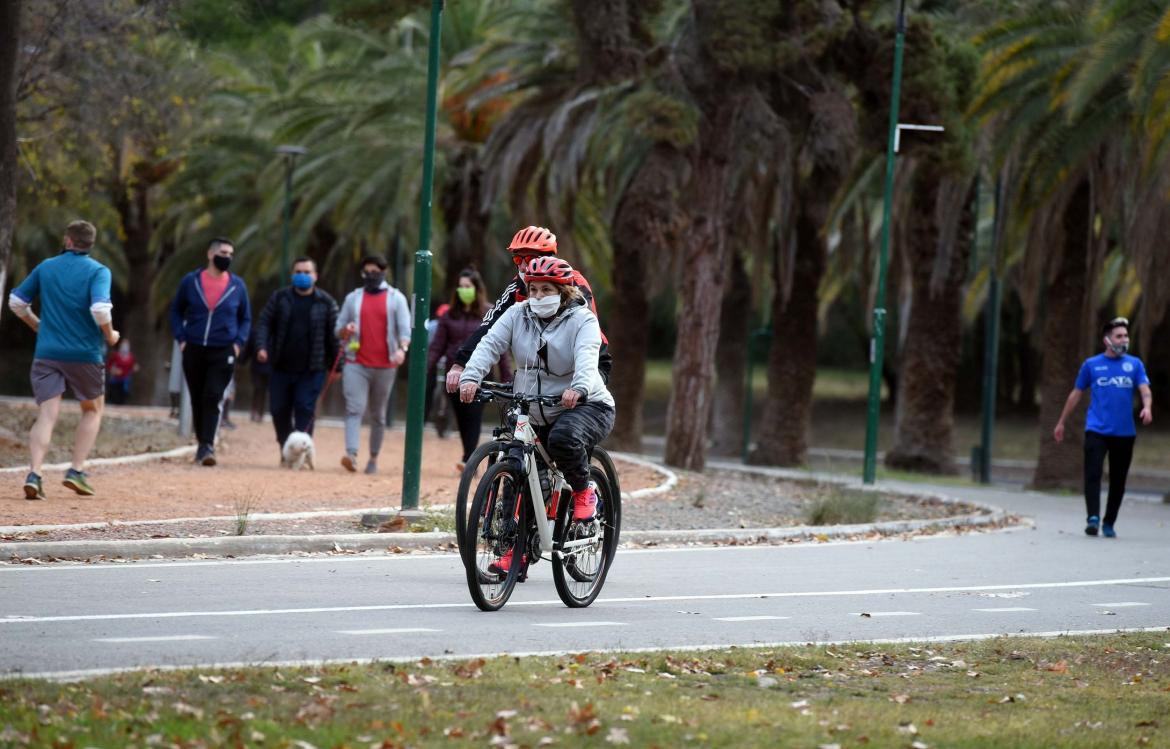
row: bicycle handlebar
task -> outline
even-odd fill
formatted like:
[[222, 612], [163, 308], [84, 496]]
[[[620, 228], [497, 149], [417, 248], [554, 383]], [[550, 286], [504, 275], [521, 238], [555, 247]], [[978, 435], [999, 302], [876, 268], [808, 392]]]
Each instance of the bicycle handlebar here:
[[[524, 393], [515, 393], [511, 391], [510, 385], [503, 385], [499, 383], [484, 381], [475, 396], [475, 401], [486, 403], [498, 399], [511, 401], [517, 403], [539, 404], [549, 406], [557, 406], [561, 404], [562, 395], [532, 395]], [[578, 402], [579, 405], [586, 402], [586, 396], [582, 395]]]

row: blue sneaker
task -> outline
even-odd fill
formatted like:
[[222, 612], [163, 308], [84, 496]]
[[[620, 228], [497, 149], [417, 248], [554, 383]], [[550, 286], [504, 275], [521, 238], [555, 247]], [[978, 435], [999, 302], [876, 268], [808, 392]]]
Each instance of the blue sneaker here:
[[1104, 537], [1109, 538], [1116, 538], [1116, 533], [1112, 525], [1106, 524], [1102, 526], [1102, 533]]
[[1086, 535], [1093, 536], [1098, 536], [1099, 520], [1098, 516], [1089, 516], [1087, 519], [1087, 524], [1084, 531]]

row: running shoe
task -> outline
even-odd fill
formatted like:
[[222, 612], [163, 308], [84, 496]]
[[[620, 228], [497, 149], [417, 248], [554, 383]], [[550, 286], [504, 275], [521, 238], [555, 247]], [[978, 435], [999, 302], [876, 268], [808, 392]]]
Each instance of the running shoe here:
[[43, 489], [41, 476], [31, 471], [27, 476], [23, 486], [26, 499], [31, 500], [45, 500], [46, 496]]
[[1087, 524], [1084, 531], [1086, 535], [1093, 536], [1097, 536], [1099, 528], [1099, 516], [1089, 516], [1087, 519]]
[[1112, 525], [1104, 524], [1102, 527], [1102, 535], [1107, 538], [1116, 538], [1116, 533]]
[[87, 477], [85, 473], [72, 468], [69, 468], [62, 483], [80, 495], [87, 496], [93, 496], [95, 492], [88, 482]]
[[[503, 577], [507, 575], [510, 569], [513, 557], [513, 550], [509, 550], [496, 561], [488, 565], [488, 571]], [[517, 581], [524, 582], [527, 577], [527, 569], [528, 565], [526, 555], [522, 555], [522, 567], [518, 574]]]
[[587, 488], [573, 493], [572, 497], [573, 503], [573, 520], [589, 520], [594, 517], [597, 501], [596, 495], [592, 486], [588, 486]]
[[377, 466], [376, 461], [371, 459], [367, 463], [363, 472], [367, 475], [372, 475], [377, 473]]
[[346, 455], [341, 458], [341, 465], [349, 472], [356, 472], [356, 455], [347, 453]]

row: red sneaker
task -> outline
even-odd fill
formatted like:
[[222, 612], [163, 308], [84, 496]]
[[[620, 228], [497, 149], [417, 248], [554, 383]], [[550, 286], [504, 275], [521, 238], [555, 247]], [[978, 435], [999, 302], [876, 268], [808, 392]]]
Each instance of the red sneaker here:
[[592, 486], [588, 486], [586, 489], [573, 492], [572, 498], [573, 502], [573, 520], [588, 520], [594, 517], [597, 500], [596, 495]]
[[[513, 551], [509, 550], [498, 560], [490, 564], [487, 568], [489, 572], [501, 575], [506, 575], [509, 571], [511, 566], [513, 555]], [[527, 565], [526, 555], [522, 555], [521, 563], [523, 567], [520, 575], [524, 575]]]

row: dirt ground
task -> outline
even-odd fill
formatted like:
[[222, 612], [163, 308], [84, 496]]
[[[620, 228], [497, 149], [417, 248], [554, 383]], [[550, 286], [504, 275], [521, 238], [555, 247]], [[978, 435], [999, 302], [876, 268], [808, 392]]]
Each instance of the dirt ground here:
[[[110, 407], [104, 415], [100, 437], [90, 457], [102, 458], [149, 452], [161, 452], [185, 445], [187, 441], [178, 435], [174, 422], [166, 422], [146, 417], [158, 414], [165, 418], [166, 410], [121, 409]], [[28, 465], [27, 434], [37, 417], [38, 412], [30, 399], [26, 401], [0, 401], [0, 467]], [[47, 457], [49, 463], [67, 462], [70, 458], [75, 430], [80, 414], [79, 406], [75, 401], [65, 400]]]
[[[338, 462], [344, 453], [343, 429], [325, 422], [316, 429], [316, 470], [290, 471], [279, 466], [279, 454], [271, 424], [248, 423], [246, 414], [234, 414], [238, 429], [225, 432], [217, 454], [219, 465], [210, 468], [196, 465], [189, 458], [128, 465], [94, 466], [88, 470], [95, 497], [81, 497], [61, 485], [62, 471], [45, 472], [46, 501], [28, 501], [22, 497], [23, 472], [0, 473], [0, 525], [28, 525], [141, 520], [235, 515], [244, 506], [252, 513], [340, 510], [379, 507], [398, 509], [401, 499], [404, 432], [387, 430], [376, 475], [368, 476], [360, 472], [368, 456], [368, 429], [363, 427], [358, 473], [349, 473]], [[461, 454], [457, 436], [438, 439], [430, 427], [425, 432], [420, 484], [420, 506], [453, 503], [459, 477], [456, 466]], [[623, 462], [619, 466], [624, 491], [653, 486], [662, 481], [655, 472]], [[162, 428], [173, 430], [173, 423], [162, 422]]]

